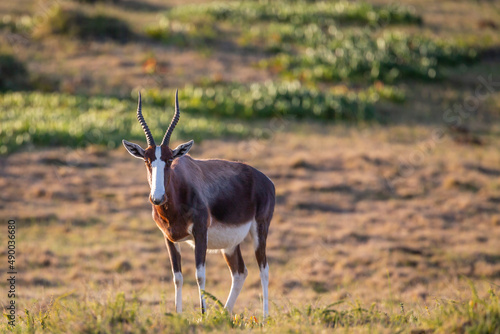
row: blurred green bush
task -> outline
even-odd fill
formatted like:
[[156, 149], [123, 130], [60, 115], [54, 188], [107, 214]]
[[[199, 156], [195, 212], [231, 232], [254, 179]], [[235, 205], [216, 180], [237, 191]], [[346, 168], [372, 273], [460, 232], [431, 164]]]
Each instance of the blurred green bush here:
[[[134, 140], [141, 143], [145, 141], [144, 134], [136, 118], [136, 102], [131, 100], [119, 100], [115, 98], [75, 96], [55, 93], [51, 94], [35, 92], [27, 93], [16, 92], [0, 94], [0, 105], [2, 109], [0, 116], [0, 154], [10, 153], [21, 147], [40, 146], [55, 146], [84, 147], [94, 145], [102, 145], [112, 148], [119, 146], [122, 139]], [[179, 137], [200, 140], [206, 138], [212, 138], [222, 136], [231, 136], [238, 137], [250, 135], [253, 130], [236, 121], [226, 121], [222, 122], [212, 117], [192, 115], [188, 117], [184, 115], [174, 134], [174, 138]], [[169, 108], [172, 112], [165, 112], [164, 108], [144, 104], [144, 113], [148, 123], [156, 138], [161, 138], [170, 122], [173, 112], [173, 107]]]
[[[370, 31], [364, 30], [342, 32], [336, 29], [329, 29], [326, 33], [316, 26], [311, 25], [302, 30], [296, 30], [291, 34], [285, 30], [277, 30], [284, 33], [279, 36], [285, 46], [287, 42], [305, 48], [303, 52], [298, 53], [282, 52], [273, 58], [262, 61], [260, 65], [287, 77], [313, 81], [340, 81], [344, 80], [371, 81], [380, 80], [384, 82], [391, 83], [398, 80], [411, 79], [435, 80], [443, 77], [442, 70], [444, 66], [453, 66], [473, 63], [477, 58], [476, 50], [443, 41], [436, 42], [422, 36], [411, 36], [407, 34], [394, 32], [385, 32], [375, 38]], [[310, 34], [312, 38], [306, 37]]]
[[220, 36], [220, 32], [224, 30], [221, 26], [227, 21], [231, 26], [230, 32], [239, 31], [244, 32], [264, 24], [286, 24], [294, 28], [300, 29], [302, 25], [313, 24], [320, 26], [328, 26], [341, 23], [364, 24], [375, 26], [394, 24], [418, 24], [422, 22], [420, 16], [416, 15], [410, 7], [399, 5], [390, 5], [382, 7], [376, 7], [364, 2], [355, 2], [339, 1], [335, 2], [325, 1], [311, 2], [303, 1], [277, 0], [275, 1], [248, 1], [214, 2], [203, 4], [194, 4], [174, 7], [159, 19], [158, 23], [148, 26], [145, 31], [147, 35], [153, 38], [178, 45], [198, 45], [198, 43], [210, 43]]
[[333, 1], [317, 1], [313, 2], [296, 0], [297, 1], [284, 0], [264, 1], [255, 1], [212, 2], [204, 4], [194, 4], [174, 7], [166, 16], [181, 21], [189, 21], [194, 18], [205, 17], [216, 21], [227, 20], [239, 24], [245, 23], [270, 22], [292, 23], [298, 25], [313, 23], [321, 25], [327, 25], [336, 22], [342, 23], [375, 24], [381, 25], [401, 23], [410, 24], [419, 24], [423, 21], [420, 16], [416, 15], [411, 7], [395, 3], [390, 5], [376, 7], [366, 2]]
[[24, 64], [18, 60], [11, 54], [0, 54], [0, 92], [12, 90], [19, 90], [26, 89], [30, 87], [28, 72]]
[[[368, 89], [357, 91], [351, 90], [344, 86], [332, 87], [328, 92], [303, 86], [298, 80], [290, 82], [267, 82], [262, 84], [256, 83], [249, 85], [245, 85], [233, 83], [222, 83], [200, 87], [188, 85], [179, 92], [182, 109], [192, 114], [209, 115], [242, 119], [289, 117], [295, 119], [309, 118], [336, 121], [369, 121], [376, 118], [374, 104], [383, 99], [395, 102], [404, 102], [404, 93], [393, 87], [381, 85], [374, 85]], [[169, 90], [150, 89], [144, 95], [145, 100], [159, 106], [168, 106], [173, 105], [174, 92]]]
[[378, 80], [388, 83], [406, 79], [436, 80], [442, 78], [444, 67], [471, 63], [477, 59], [477, 51], [449, 41], [438, 41], [422, 36], [397, 32], [389, 26], [397, 24], [422, 24], [422, 19], [409, 7], [397, 4], [374, 6], [365, 2], [329, 1], [304, 1], [278, 0], [274, 1], [212, 2], [205, 4], [178, 6], [170, 10], [155, 24], [146, 28], [146, 33], [153, 38], [180, 45], [208, 44], [218, 39], [237, 37], [236, 41], [243, 47], [259, 49], [278, 54], [261, 62], [261, 66], [288, 79], [314, 82], [321, 81], [340, 81], [373, 82]]
[[[228, 84], [211, 85], [204, 87], [187, 86], [179, 92], [181, 109], [184, 114], [174, 135], [184, 138], [193, 138], [198, 141], [203, 139], [224, 136], [241, 137], [262, 135], [260, 128], [253, 126], [249, 120], [268, 119], [272, 118], [301, 119], [338, 120], [355, 122], [376, 120], [375, 104], [382, 99], [401, 100], [405, 96], [395, 88], [379, 84], [360, 92], [349, 91], [345, 86], [336, 87], [327, 93], [301, 86], [298, 81], [289, 83], [273, 83], [245, 85]], [[115, 98], [74, 96], [62, 94], [33, 93], [7, 93], [0, 96], [0, 105], [2, 109], [0, 116], [0, 154], [10, 153], [19, 147], [28, 145], [84, 147], [90, 145], [105, 145], [112, 148], [120, 144], [123, 138], [142, 141], [144, 136], [135, 116], [136, 102], [132, 100], [119, 100]], [[173, 110], [174, 90], [148, 90], [143, 95], [143, 108], [146, 119], [155, 136], [160, 139], [170, 122]]]

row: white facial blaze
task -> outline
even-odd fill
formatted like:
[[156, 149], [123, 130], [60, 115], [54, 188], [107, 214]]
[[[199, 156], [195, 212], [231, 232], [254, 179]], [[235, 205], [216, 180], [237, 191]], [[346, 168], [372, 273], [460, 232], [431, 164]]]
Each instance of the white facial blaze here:
[[156, 200], [158, 201], [162, 200], [165, 194], [164, 179], [165, 162], [161, 160], [161, 147], [156, 147], [155, 155], [156, 159], [152, 163], [152, 171], [151, 194], [152, 201]]

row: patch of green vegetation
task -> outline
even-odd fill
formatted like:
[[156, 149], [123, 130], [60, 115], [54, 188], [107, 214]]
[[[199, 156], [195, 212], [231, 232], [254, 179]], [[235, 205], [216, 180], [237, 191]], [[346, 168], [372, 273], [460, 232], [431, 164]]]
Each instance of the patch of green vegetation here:
[[261, 22], [271, 22], [292, 23], [296, 25], [315, 23], [320, 25], [331, 24], [335, 22], [370, 24], [394, 24], [398, 23], [413, 24], [422, 22], [421, 17], [415, 14], [413, 10], [409, 7], [397, 4], [376, 7], [366, 2], [332, 1], [302, 1], [279, 0], [275, 1], [249, 1], [215, 2], [203, 4], [197, 4], [175, 7], [166, 15], [170, 18], [181, 21], [189, 21], [197, 17], [203, 17], [217, 21], [230, 21], [237, 24], [245, 24]]
[[314, 82], [351, 80], [358, 82], [382, 81], [388, 84], [403, 79], [417, 79], [434, 80], [442, 78], [443, 67], [471, 63], [477, 59], [477, 50], [462, 46], [450, 41], [437, 41], [421, 36], [388, 31], [390, 24], [410, 24], [421, 23], [421, 19], [411, 8], [399, 5], [374, 6], [363, 2], [297, 1], [282, 0], [274, 1], [217, 2], [174, 7], [154, 25], [148, 27], [145, 32], [151, 37], [179, 45], [203, 45], [222, 38], [233, 37], [242, 47], [259, 49], [278, 54], [270, 59], [261, 61], [260, 65], [289, 79]]
[[51, 8], [49, 12], [39, 20], [32, 22], [33, 35], [39, 37], [50, 35], [64, 35], [89, 40], [96, 40], [111, 39], [124, 42], [131, 38], [133, 35], [127, 23], [115, 18], [102, 13], [93, 14], [89, 14], [77, 8], [72, 8], [57, 5]]
[[216, 23], [211, 20], [207, 20], [203, 15], [202, 17], [195, 17], [191, 20], [183, 22], [172, 20], [166, 17], [161, 17], [157, 24], [147, 26], [145, 30], [146, 35], [154, 39], [162, 41], [168, 44], [171, 44], [182, 47], [194, 47], [199, 48], [214, 42], [220, 34], [220, 28]]
[[[215, 2], [202, 4], [179, 6], [172, 9], [155, 24], [148, 26], [145, 31], [147, 35], [155, 39], [181, 46], [197, 46], [213, 42], [220, 37], [223, 31], [229, 34], [248, 31], [257, 24], [272, 22], [279, 22], [279, 24], [288, 24], [299, 29], [304, 24], [330, 25], [339, 22], [364, 23], [368, 24], [421, 23], [421, 18], [413, 13], [407, 6], [393, 5], [382, 7], [375, 7], [367, 3], [342, 1], [334, 3], [322, 1], [316, 2], [281, 0], [275, 1]], [[231, 27], [227, 28], [228, 23]]]
[[452, 300], [442, 301], [437, 301], [436, 306], [430, 316], [422, 319], [422, 324], [431, 329], [440, 329], [440, 332], [447, 333], [500, 333], [500, 301], [497, 290], [489, 289], [489, 297], [481, 298], [474, 287], [471, 283], [472, 297], [468, 302], [457, 302]]
[[[247, 312], [232, 316], [224, 310], [220, 301], [208, 292], [204, 294], [209, 302], [207, 313], [203, 317], [197, 312], [180, 315], [166, 313], [156, 310], [165, 306], [161, 304], [152, 310], [149, 304], [141, 303], [139, 296], [126, 296], [122, 293], [108, 293], [108, 297], [80, 299], [77, 295], [68, 294], [55, 299], [50, 305], [43, 307], [32, 306], [30, 310], [26, 309], [19, 319], [17, 326], [9, 329], [14, 333], [46, 331], [52, 333], [107, 333], [118, 332], [137, 333], [160, 332], [176, 333], [205, 332], [229, 332], [253, 329], [260, 329], [271, 333], [294, 332], [315, 332], [336, 329], [373, 332], [408, 332], [423, 333], [432, 332], [455, 333], [498, 333], [500, 329], [500, 303], [495, 291], [491, 289], [489, 296], [481, 298], [475, 293], [469, 301], [437, 301], [435, 306], [427, 307], [423, 310], [407, 310], [402, 303], [396, 312], [382, 311], [375, 303], [367, 308], [358, 303], [336, 302], [327, 306], [315, 307], [310, 305], [294, 306], [271, 313], [271, 317], [263, 321]], [[0, 329], [7, 330], [7, 321], [0, 324]]]
[[[261, 84], [244, 85], [231, 83], [211, 85], [207, 87], [196, 87], [189, 85], [179, 92], [181, 108], [187, 112], [194, 114], [228, 117], [242, 119], [285, 117], [297, 119], [309, 118], [336, 121], [368, 121], [376, 119], [374, 104], [380, 100], [383, 91], [385, 97], [395, 101], [401, 99], [401, 92], [395, 89], [391, 93], [390, 88], [373, 88], [357, 92], [350, 90], [345, 86], [335, 87], [328, 92], [306, 87], [297, 81], [291, 82], [268, 82]], [[152, 89], [145, 94], [145, 99], [159, 106], [169, 106], [173, 104], [173, 91], [164, 91]]]
[[413, 36], [401, 33], [386, 32], [376, 38], [370, 30], [352, 30], [348, 32], [342, 32], [334, 28], [325, 32], [316, 25], [309, 25], [303, 29], [293, 31], [287, 28], [267, 31], [264, 36], [271, 36], [271, 42], [265, 41], [264, 45], [280, 45], [285, 48], [288, 42], [294, 47], [301, 45], [303, 52], [295, 54], [286, 51], [270, 59], [262, 61], [261, 65], [287, 77], [310, 81], [337, 81], [346, 80], [369, 81], [380, 80], [384, 82], [391, 83], [401, 79], [413, 78], [431, 80], [442, 78], [442, 67], [447, 66], [453, 66], [472, 63], [477, 57], [477, 51], [469, 48], [459, 46], [443, 41], [439, 42], [420, 36]]
[[[92, 145], [104, 145], [111, 148], [119, 146], [122, 139], [144, 142], [144, 135], [135, 117], [136, 102], [129, 100], [119, 100], [114, 98], [73, 96], [72, 95], [34, 93], [9, 93], [0, 95], [0, 104], [2, 111], [0, 115], [0, 154], [10, 153], [20, 147], [33, 146], [58, 146], [81, 147]], [[177, 127], [174, 136], [199, 141], [203, 139], [224, 136], [242, 137], [251, 135], [253, 130], [241, 122], [227, 120], [223, 122], [213, 117], [192, 115], [183, 118]], [[171, 120], [173, 109], [173, 104], [168, 108], [169, 112], [164, 109], [144, 103], [144, 113], [151, 130], [157, 139], [162, 137]]]
[[[176, 129], [175, 135], [185, 138], [192, 138], [198, 141], [203, 139], [224, 136], [242, 137], [251, 136], [259, 136], [259, 129], [247, 124], [249, 120], [283, 117], [294, 119], [308, 118], [335, 121], [349, 121], [354, 122], [376, 120], [375, 104], [382, 98], [394, 100], [405, 98], [396, 88], [380, 85], [360, 92], [350, 91], [344, 86], [335, 88], [327, 93], [304, 87], [298, 81], [289, 83], [279, 83], [253, 84], [249, 86], [234, 84], [222, 84], [199, 88], [187, 86], [179, 92], [181, 110], [192, 115], [184, 118]], [[0, 96], [0, 105], [5, 112], [0, 114], [0, 154], [6, 154], [24, 145], [82, 147], [95, 144], [116, 147], [124, 138], [132, 140], [143, 140], [144, 135], [135, 118], [136, 102], [131, 100], [119, 100], [114, 98], [73, 96], [61, 94], [46, 94], [34, 93], [10, 93]], [[161, 138], [173, 115], [165, 110], [172, 110], [174, 91], [170, 90], [163, 91], [152, 89], [144, 94], [144, 109], [148, 123], [156, 138]]]

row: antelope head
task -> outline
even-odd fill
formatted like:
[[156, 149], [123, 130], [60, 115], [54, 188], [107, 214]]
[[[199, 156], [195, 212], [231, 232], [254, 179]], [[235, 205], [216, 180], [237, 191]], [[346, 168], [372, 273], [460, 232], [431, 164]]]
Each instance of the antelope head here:
[[143, 159], [147, 168], [148, 180], [151, 190], [149, 198], [152, 204], [160, 206], [166, 203], [167, 197], [166, 191], [170, 181], [171, 166], [174, 160], [188, 153], [194, 142], [193, 140], [180, 145], [173, 150], [169, 149], [169, 143], [171, 135], [180, 118], [180, 113], [178, 99], [178, 91], [176, 91], [175, 98], [175, 113], [171, 122], [160, 145], [156, 145], [150, 130], [142, 114], [141, 95], [139, 91], [137, 118], [145, 133], [148, 147], [144, 150], [140, 145], [123, 140], [123, 144], [129, 153], [136, 158]]

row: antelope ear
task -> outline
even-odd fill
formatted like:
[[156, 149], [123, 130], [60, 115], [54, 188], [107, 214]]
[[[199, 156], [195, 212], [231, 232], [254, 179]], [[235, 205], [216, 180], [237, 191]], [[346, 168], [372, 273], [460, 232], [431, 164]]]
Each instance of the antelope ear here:
[[140, 146], [137, 144], [129, 142], [125, 140], [122, 140], [122, 142], [124, 146], [131, 155], [137, 158], [142, 159], [143, 159], [145, 154], [145, 150]]
[[187, 153], [191, 148], [195, 141], [191, 140], [189, 142], [181, 144], [176, 148], [172, 151], [173, 157], [173, 159], [181, 157]]

